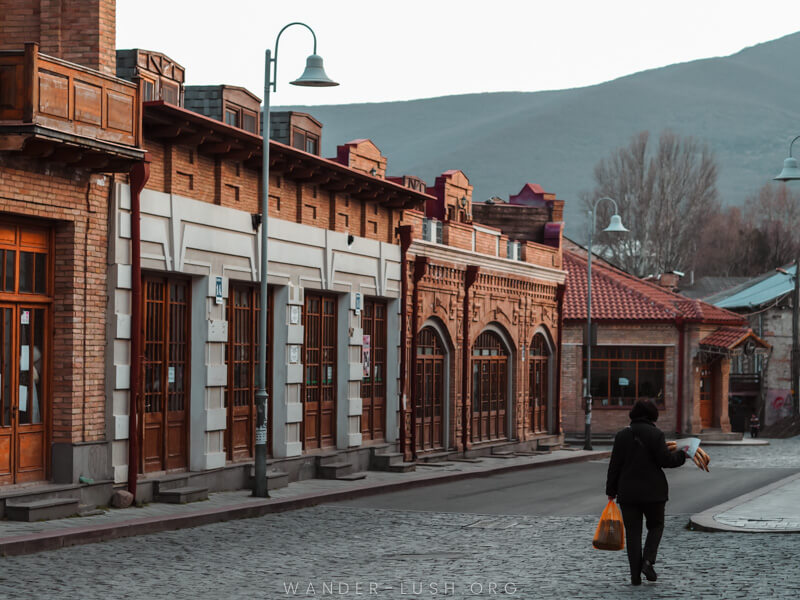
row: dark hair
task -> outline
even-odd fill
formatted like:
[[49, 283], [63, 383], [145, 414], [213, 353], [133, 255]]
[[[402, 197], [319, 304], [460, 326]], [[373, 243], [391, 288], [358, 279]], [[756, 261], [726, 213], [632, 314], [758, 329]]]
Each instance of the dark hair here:
[[630, 420], [632, 420], [645, 418], [653, 422], [656, 422], [658, 418], [658, 408], [652, 400], [646, 399], [641, 399], [636, 401], [629, 413]]

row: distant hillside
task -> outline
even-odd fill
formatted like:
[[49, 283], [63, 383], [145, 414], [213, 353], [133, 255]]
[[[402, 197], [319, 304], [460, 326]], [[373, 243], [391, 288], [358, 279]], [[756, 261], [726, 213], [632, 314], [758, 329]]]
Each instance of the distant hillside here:
[[567, 232], [582, 238], [584, 213], [577, 195], [593, 187], [592, 174], [597, 160], [628, 141], [633, 134], [644, 129], [656, 134], [666, 128], [707, 141], [716, 154], [720, 170], [718, 188], [725, 204], [739, 204], [778, 172], [787, 153], [789, 139], [800, 132], [800, 79], [794, 75], [800, 50], [800, 32], [752, 47], [731, 56], [695, 61], [642, 72], [598, 85], [568, 90], [525, 93], [486, 93], [397, 102], [285, 108], [307, 111], [323, 122], [323, 156], [335, 156], [335, 145], [366, 136], [376, 143], [387, 157], [389, 174], [416, 174], [432, 184], [435, 176], [450, 168], [462, 168], [475, 188], [474, 200], [517, 193], [525, 182], [536, 182], [566, 201]]

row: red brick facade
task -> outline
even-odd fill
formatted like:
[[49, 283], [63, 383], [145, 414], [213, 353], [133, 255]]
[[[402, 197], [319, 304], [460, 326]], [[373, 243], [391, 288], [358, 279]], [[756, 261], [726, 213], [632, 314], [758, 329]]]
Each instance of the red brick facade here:
[[28, 159], [0, 158], [0, 219], [51, 227], [55, 234], [52, 371], [52, 442], [84, 442], [104, 439], [106, 426], [105, 401], [105, 329], [106, 325], [108, 200], [112, 181], [111, 177], [50, 166], [43, 162]]
[[40, 43], [40, 52], [94, 69], [106, 74], [114, 75], [116, 71], [116, 0], [96, 0], [88, 2], [84, 0], [0, 0], [0, 50], [18, 50], [27, 42]]

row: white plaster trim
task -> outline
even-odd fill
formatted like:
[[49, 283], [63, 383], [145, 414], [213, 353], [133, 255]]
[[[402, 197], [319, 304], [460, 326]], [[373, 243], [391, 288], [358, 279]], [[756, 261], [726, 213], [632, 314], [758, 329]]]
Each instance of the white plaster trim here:
[[347, 433], [347, 443], [348, 447], [361, 446], [362, 442], [362, 433]]
[[207, 375], [206, 380], [206, 387], [216, 387], [225, 386], [227, 383], [227, 364], [210, 365], [206, 364], [206, 371]]
[[285, 446], [286, 451], [285, 453], [285, 457], [298, 456], [302, 455], [302, 442], [287, 442]]
[[497, 257], [493, 257], [458, 248], [416, 240], [409, 247], [409, 252], [416, 255], [428, 256], [437, 260], [468, 264], [518, 276], [530, 277], [543, 281], [561, 284], [566, 280], [566, 271], [534, 264]]
[[363, 409], [363, 403], [361, 397], [349, 397], [349, 404], [348, 417], [355, 416], [361, 416]]
[[114, 415], [114, 419], [115, 435], [114, 440], [127, 440], [129, 436], [129, 415]]
[[128, 477], [128, 467], [127, 464], [113, 466], [114, 476], [114, 483], [123, 483], [127, 481]]
[[214, 431], [225, 430], [227, 427], [227, 408], [219, 408], [217, 409], [206, 409], [206, 431]]
[[286, 404], [286, 423], [298, 423], [302, 422], [303, 416], [303, 407], [302, 403], [296, 402], [290, 402]]
[[226, 462], [226, 456], [224, 452], [217, 452], [215, 453], [210, 453], [206, 454], [206, 469], [215, 469], [224, 467]]

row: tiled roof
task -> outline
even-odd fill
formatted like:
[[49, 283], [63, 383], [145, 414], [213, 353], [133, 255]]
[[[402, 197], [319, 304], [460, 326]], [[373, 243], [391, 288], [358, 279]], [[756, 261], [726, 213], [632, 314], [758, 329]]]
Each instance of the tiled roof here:
[[[697, 300], [688, 299], [656, 284], [644, 281], [598, 261], [592, 261], [592, 319], [627, 321], [674, 321], [679, 318], [695, 321], [737, 325], [742, 325], [746, 322], [741, 316]], [[585, 258], [568, 251], [563, 251], [564, 267], [567, 271], [567, 284], [564, 302], [564, 319], [585, 320], [587, 311], [587, 263]]]
[[742, 344], [746, 339], [752, 339], [759, 347], [768, 348], [769, 346], [755, 335], [750, 328], [742, 327], [738, 327], [722, 326], [700, 341], [701, 346], [731, 350]]

